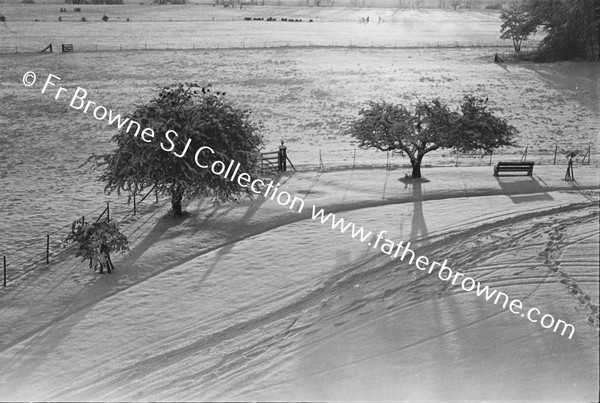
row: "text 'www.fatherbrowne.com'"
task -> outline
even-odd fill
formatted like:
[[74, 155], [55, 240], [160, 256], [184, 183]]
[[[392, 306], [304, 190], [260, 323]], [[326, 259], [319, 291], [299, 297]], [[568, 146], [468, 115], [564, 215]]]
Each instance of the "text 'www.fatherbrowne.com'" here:
[[342, 233], [349, 231], [351, 237], [363, 243], [368, 241], [368, 245], [379, 250], [393, 259], [400, 258], [403, 262], [407, 260], [409, 264], [413, 264], [419, 270], [433, 274], [435, 270], [439, 279], [443, 281], [451, 281], [451, 285], [460, 286], [464, 291], [469, 292], [475, 291], [477, 297], [483, 296], [487, 302], [491, 300], [496, 305], [502, 300], [502, 309], [508, 308], [511, 313], [525, 317], [531, 322], [538, 323], [545, 329], [552, 329], [555, 333], [560, 330], [563, 337], [570, 329], [568, 338], [571, 339], [575, 330], [574, 326], [560, 319], [556, 320], [552, 315], [547, 314], [540, 317], [541, 311], [536, 308], [532, 308], [523, 313], [523, 303], [518, 299], [510, 299], [508, 295], [488, 286], [483, 287], [480, 281], [476, 280], [448, 267], [446, 258], [442, 263], [431, 261], [425, 256], [417, 256], [415, 252], [410, 249], [411, 243], [402, 241], [397, 243], [383, 236], [387, 231], [381, 230], [372, 242], [373, 235], [371, 231], [365, 232], [363, 227], [357, 228], [353, 222], [346, 221], [342, 218], [338, 218], [332, 213], [326, 214], [322, 208], [317, 211], [317, 207], [313, 205], [312, 220], [319, 220], [323, 225], [330, 221], [332, 229], [337, 229]]

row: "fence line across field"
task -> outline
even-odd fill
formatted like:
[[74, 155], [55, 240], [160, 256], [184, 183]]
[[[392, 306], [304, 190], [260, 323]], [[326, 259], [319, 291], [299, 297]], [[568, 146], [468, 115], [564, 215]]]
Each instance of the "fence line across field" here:
[[[217, 42], [197, 44], [193, 42], [189, 43], [174, 42], [146, 43], [111, 43], [101, 44], [72, 42], [56, 44], [45, 44], [24, 46], [20, 45], [0, 47], [0, 53], [4, 54], [17, 53], [52, 53], [69, 52], [120, 51], [153, 50], [204, 50], [269, 49], [287, 48], [294, 49], [317, 48], [345, 48], [368, 49], [392, 49], [396, 50], [409, 49], [441, 49], [484, 48], [511, 49], [512, 45], [498, 42], [494, 43], [486, 42], [423, 42], [419, 41], [409, 42], [400, 42], [396, 41], [385, 44], [379, 44], [372, 41], [362, 41], [350, 40], [341, 42], [333, 41], [305, 41], [299, 40], [275, 41], [246, 40], [239, 42]], [[497, 52], [508, 57], [509, 52]], [[529, 52], [529, 48], [522, 51]]]
[[[38, 233], [41, 242], [30, 242], [24, 246], [11, 250], [12, 253], [23, 251], [27, 248], [34, 247], [38, 251], [10, 262], [5, 254], [3, 257], [3, 284], [6, 288], [8, 280], [14, 281], [34, 270], [41, 264], [45, 267], [62, 255], [71, 250], [75, 245], [73, 244], [67, 247], [63, 245], [64, 235], [59, 239], [50, 236], [69, 230], [72, 223], [53, 228], [53, 232], [47, 232], [43, 235]], [[110, 219], [111, 215], [121, 215], [121, 223], [128, 224], [121, 228], [124, 233], [131, 229], [136, 220], [126, 221], [138, 215], [138, 206], [154, 192], [155, 196], [155, 206], [160, 202], [157, 189], [154, 185], [138, 202], [136, 193], [130, 194], [127, 201], [127, 206], [120, 206], [118, 201], [107, 202], [104, 208], [100, 207], [87, 215], [88, 220], [93, 219], [95, 213], [102, 209], [102, 211], [95, 220], [96, 222], [105, 216]], [[282, 144], [277, 151], [261, 153], [261, 166], [264, 171], [271, 169], [278, 171], [285, 171], [288, 163], [295, 171], [296, 169], [287, 155], [287, 147]], [[564, 149], [559, 150], [559, 146], [555, 145], [553, 153], [532, 153], [528, 145], [520, 151], [510, 154], [512, 158], [518, 158], [523, 163], [529, 158], [542, 155], [549, 156], [548, 164], [557, 164], [557, 155], [566, 153]], [[492, 165], [494, 156], [499, 154], [462, 154], [455, 151], [455, 166], [459, 165], [460, 158], [475, 158], [479, 159], [478, 165]], [[589, 144], [579, 163], [583, 165], [591, 165], [592, 150]], [[318, 171], [326, 171], [327, 156], [323, 157], [323, 152], [319, 148], [318, 155]], [[396, 153], [387, 151], [386, 156], [385, 169], [393, 169], [391, 159]], [[352, 150], [352, 170], [357, 166], [357, 149]], [[7, 273], [9, 267], [21, 267], [21, 270], [13, 271], [11, 276]], [[545, 161], [540, 159], [535, 163], [543, 165]], [[489, 156], [486, 163], [483, 163], [483, 157]], [[340, 167], [339, 161], [333, 166]], [[81, 221], [87, 220], [85, 214]], [[42, 245], [42, 238], [45, 242]], [[500, 154], [504, 158], [505, 154]]]
[[[423, 167], [436, 166], [440, 167], [449, 166], [459, 167], [461, 159], [476, 162], [466, 166], [490, 166], [500, 159], [510, 159], [521, 162], [526, 162], [532, 158], [536, 158], [536, 165], [556, 165], [562, 163], [561, 155], [566, 165], [567, 161], [566, 153], [570, 151], [555, 144], [553, 151], [547, 152], [539, 150], [534, 150], [529, 146], [515, 150], [511, 153], [485, 153], [481, 152], [463, 153], [454, 151], [446, 153], [447, 162], [440, 163], [439, 159], [431, 164], [427, 163], [427, 154], [425, 157]], [[349, 167], [353, 169], [365, 164], [357, 164], [357, 150], [362, 155], [373, 151], [355, 148], [346, 155], [336, 154], [328, 160], [326, 151], [319, 149], [317, 158], [313, 162], [303, 161], [297, 165], [310, 169], [315, 168], [319, 171], [326, 171], [328, 164], [336, 169]], [[385, 163], [373, 163], [375, 156], [369, 155], [366, 165], [370, 167], [379, 166], [388, 169], [397, 168], [410, 165], [410, 161], [406, 155], [401, 163], [392, 164], [392, 157], [401, 155], [400, 151], [388, 151], [385, 156]], [[583, 152], [577, 157], [581, 159], [574, 161], [581, 165], [590, 165], [593, 152], [591, 145], [579, 148]], [[347, 161], [351, 154], [352, 161], [351, 167]], [[597, 161], [598, 155], [593, 158]], [[384, 158], [380, 156], [379, 161]]]
[[[66, 236], [65, 232], [71, 230], [72, 222], [58, 227], [51, 232], [46, 232], [33, 237], [40, 238], [39, 242], [35, 241], [29, 242], [25, 245], [11, 250], [12, 254], [32, 247], [35, 251], [27, 256], [7, 262], [7, 255], [3, 255], [3, 286], [6, 287], [8, 280], [14, 281], [36, 269], [41, 265], [45, 267], [62, 255], [71, 250], [75, 244], [64, 247], [63, 241]], [[121, 206], [115, 201], [107, 201], [105, 207], [96, 209], [87, 215], [87, 221], [92, 220], [95, 214], [102, 209], [94, 221], [97, 222], [105, 216], [109, 221], [111, 217], [120, 216], [120, 222], [124, 223], [127, 219], [137, 215], [139, 205], [154, 192], [155, 196], [155, 204], [159, 204], [159, 197], [156, 184], [138, 200], [137, 193], [130, 194], [127, 201], [127, 207]], [[286, 161], [295, 171], [295, 168], [286, 153], [286, 147], [281, 146], [278, 151], [261, 153], [261, 164], [263, 171], [271, 169], [282, 171], [286, 171]], [[132, 228], [133, 222], [121, 228], [123, 234]], [[21, 269], [7, 274], [9, 265]], [[62, 237], [56, 239], [50, 235], [62, 233]], [[81, 221], [86, 222], [86, 215], [82, 215]]]

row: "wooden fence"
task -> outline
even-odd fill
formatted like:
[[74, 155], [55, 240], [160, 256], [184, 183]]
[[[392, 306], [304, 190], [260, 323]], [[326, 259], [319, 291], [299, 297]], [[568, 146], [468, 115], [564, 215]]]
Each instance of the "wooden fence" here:
[[287, 163], [289, 163], [292, 168], [295, 172], [296, 169], [291, 161], [287, 155], [287, 147], [284, 146], [282, 141], [282, 144], [277, 151], [269, 152], [265, 152], [261, 153], [261, 169], [264, 171], [271, 170], [275, 170], [281, 172], [287, 171]]

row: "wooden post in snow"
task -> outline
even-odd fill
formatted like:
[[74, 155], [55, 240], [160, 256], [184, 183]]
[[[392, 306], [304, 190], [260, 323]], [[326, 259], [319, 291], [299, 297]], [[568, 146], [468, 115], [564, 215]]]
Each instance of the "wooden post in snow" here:
[[278, 171], [285, 172], [287, 167], [286, 168], [287, 156], [287, 148], [284, 144], [284, 140], [281, 140], [281, 145], [279, 146], [278, 157]]

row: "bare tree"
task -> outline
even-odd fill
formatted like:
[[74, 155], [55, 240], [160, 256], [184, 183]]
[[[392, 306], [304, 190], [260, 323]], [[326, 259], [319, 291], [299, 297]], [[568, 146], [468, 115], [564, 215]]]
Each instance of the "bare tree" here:
[[503, 11], [500, 17], [502, 21], [500, 39], [512, 39], [513, 45], [516, 53], [520, 53], [523, 40], [527, 40], [528, 36], [532, 33], [535, 28], [535, 26], [529, 23], [530, 18], [521, 6], [515, 1], [513, 2], [508, 10]]

